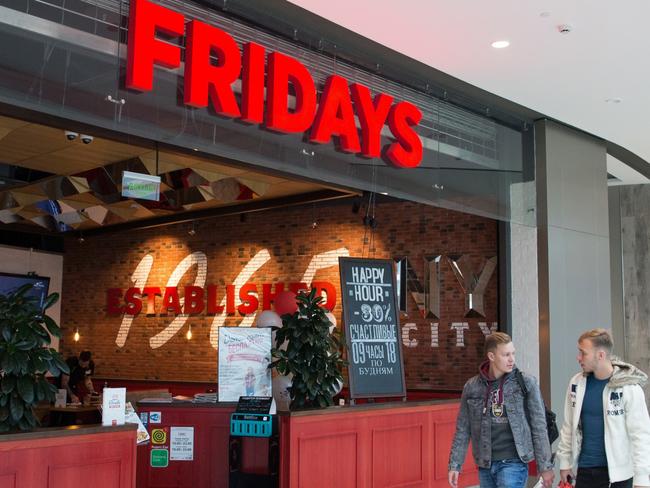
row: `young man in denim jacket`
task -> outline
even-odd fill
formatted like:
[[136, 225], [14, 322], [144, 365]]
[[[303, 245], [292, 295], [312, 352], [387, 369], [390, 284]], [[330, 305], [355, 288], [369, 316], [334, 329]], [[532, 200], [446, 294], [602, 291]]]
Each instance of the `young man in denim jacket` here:
[[563, 482], [577, 473], [576, 488], [626, 488], [650, 486], [650, 420], [642, 387], [646, 383], [647, 375], [632, 365], [612, 357], [613, 341], [608, 329], [591, 329], [579, 337], [577, 360], [583, 370], [570, 380], [565, 403], [564, 420], [560, 435], [557, 457]]
[[468, 380], [463, 389], [455, 434], [450, 455], [448, 477], [450, 486], [457, 488], [460, 470], [465, 458], [468, 443], [471, 439], [474, 460], [479, 469], [480, 488], [524, 488], [528, 477], [528, 463], [534, 459], [541, 474], [544, 487], [551, 487], [554, 478], [552, 457], [547, 431], [544, 405], [536, 378], [523, 373], [523, 378], [528, 391], [527, 396], [522, 390], [516, 377], [515, 350], [510, 337], [506, 333], [496, 332], [486, 338], [485, 348], [487, 359], [481, 364], [478, 375]]

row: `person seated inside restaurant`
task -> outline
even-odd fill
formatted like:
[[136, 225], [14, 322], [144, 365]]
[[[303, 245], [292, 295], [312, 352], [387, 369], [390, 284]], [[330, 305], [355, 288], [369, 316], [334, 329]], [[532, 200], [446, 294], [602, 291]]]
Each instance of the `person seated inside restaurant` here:
[[60, 388], [66, 389], [68, 402], [75, 403], [79, 403], [87, 395], [96, 394], [92, 382], [95, 366], [92, 360], [90, 351], [82, 351], [78, 357], [72, 356], [66, 360], [70, 371], [69, 375], [61, 374], [60, 379]]

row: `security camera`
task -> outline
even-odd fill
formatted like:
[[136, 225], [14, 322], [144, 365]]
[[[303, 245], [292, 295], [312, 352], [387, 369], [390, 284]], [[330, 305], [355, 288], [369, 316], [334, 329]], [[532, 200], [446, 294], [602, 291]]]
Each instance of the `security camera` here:
[[79, 135], [78, 133], [71, 131], [66, 130], [64, 133], [66, 137], [69, 141], [72, 141], [76, 139]]
[[85, 134], [81, 134], [80, 139], [81, 137], [81, 141], [85, 144], [89, 144], [94, 140], [93, 136]]

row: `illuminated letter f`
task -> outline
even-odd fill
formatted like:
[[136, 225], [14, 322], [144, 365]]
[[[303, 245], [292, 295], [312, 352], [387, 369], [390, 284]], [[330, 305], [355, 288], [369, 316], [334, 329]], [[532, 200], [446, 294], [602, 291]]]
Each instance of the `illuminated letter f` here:
[[160, 32], [173, 37], [181, 37], [184, 32], [184, 16], [178, 13], [145, 0], [131, 0], [128, 39], [128, 47], [126, 81], [127, 88], [142, 91], [150, 91], [153, 86], [154, 63], [172, 69], [180, 66], [180, 48], [172, 44], [156, 39], [156, 33]]

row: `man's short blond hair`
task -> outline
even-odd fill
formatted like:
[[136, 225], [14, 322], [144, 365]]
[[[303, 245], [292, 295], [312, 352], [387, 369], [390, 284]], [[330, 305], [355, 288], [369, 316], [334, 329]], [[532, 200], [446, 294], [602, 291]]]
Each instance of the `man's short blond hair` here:
[[583, 333], [579, 338], [578, 342], [582, 342], [582, 341], [587, 339], [591, 341], [592, 345], [597, 348], [605, 350], [608, 354], [611, 354], [614, 345], [613, 340], [611, 333], [608, 329], [600, 328], [594, 328]]
[[498, 345], [503, 345], [508, 344], [512, 341], [511, 337], [507, 334], [502, 332], [494, 332], [487, 336], [485, 340], [485, 354], [496, 351]]

